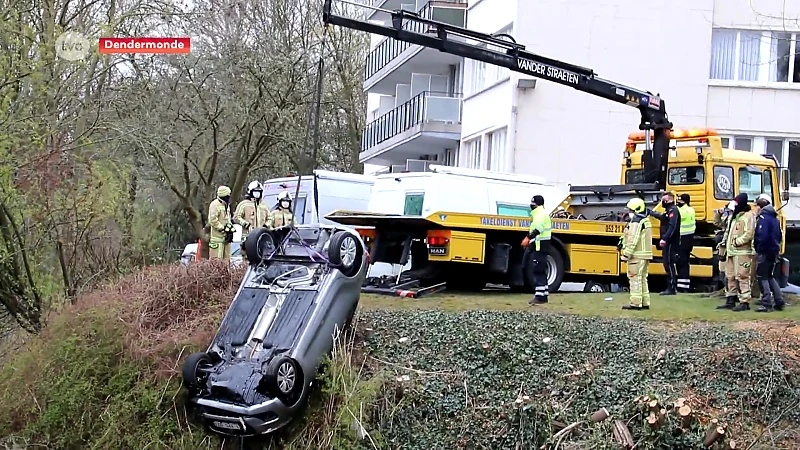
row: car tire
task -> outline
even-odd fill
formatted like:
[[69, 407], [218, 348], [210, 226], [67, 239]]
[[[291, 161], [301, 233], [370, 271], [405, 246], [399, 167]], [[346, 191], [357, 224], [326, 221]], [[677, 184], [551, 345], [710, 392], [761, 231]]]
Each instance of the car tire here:
[[[551, 293], [557, 293], [564, 279], [565, 273], [564, 257], [558, 247], [551, 245], [547, 257], [547, 269], [548, 291]], [[533, 270], [533, 251], [529, 255], [530, 260], [527, 273], [523, 273], [526, 288], [533, 289], [534, 283]]]
[[302, 370], [297, 361], [290, 357], [278, 355], [272, 358], [268, 364], [265, 371], [264, 378], [268, 392], [275, 397], [279, 399], [290, 407], [297, 403], [303, 390], [304, 382]]
[[328, 260], [335, 266], [347, 277], [355, 276], [360, 271], [363, 258], [364, 248], [358, 237], [351, 233], [344, 231], [338, 231], [331, 238], [328, 249]]
[[600, 283], [592, 281], [589, 281], [584, 284], [583, 292], [588, 293], [606, 293], [611, 292], [611, 288], [609, 284]]
[[269, 257], [275, 250], [275, 243], [274, 238], [271, 232], [264, 228], [259, 228], [249, 233], [243, 244], [245, 256], [248, 262], [252, 265], [257, 265]]
[[190, 390], [196, 390], [204, 388], [207, 375], [202, 372], [214, 366], [214, 360], [212, 356], [204, 352], [190, 354], [187, 358], [182, 367], [182, 380], [184, 387]]

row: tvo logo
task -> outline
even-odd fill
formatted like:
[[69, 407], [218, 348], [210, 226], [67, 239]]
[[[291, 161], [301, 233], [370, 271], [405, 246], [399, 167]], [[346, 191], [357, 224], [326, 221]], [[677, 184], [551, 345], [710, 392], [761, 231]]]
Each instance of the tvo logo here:
[[78, 32], [69, 31], [62, 34], [57, 38], [55, 51], [57, 57], [70, 61], [77, 61], [86, 57], [91, 51], [91, 42], [86, 36]]

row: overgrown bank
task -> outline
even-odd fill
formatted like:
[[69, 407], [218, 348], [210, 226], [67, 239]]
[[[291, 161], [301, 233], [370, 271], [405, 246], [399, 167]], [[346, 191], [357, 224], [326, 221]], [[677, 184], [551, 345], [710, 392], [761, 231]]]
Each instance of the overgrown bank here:
[[[565, 426], [588, 420], [591, 414], [604, 406], [613, 417], [600, 423], [575, 425], [558, 448], [613, 448], [615, 419], [621, 419], [641, 449], [700, 449], [709, 421], [716, 418], [741, 449], [758, 439], [754, 448], [799, 448], [800, 436], [793, 425], [800, 417], [799, 392], [798, 327], [775, 325], [773, 329], [694, 325], [675, 329], [648, 326], [638, 321], [606, 320], [506, 311], [472, 311], [457, 313], [413, 311], [370, 311], [361, 313], [356, 338], [339, 346], [305, 417], [272, 441], [265, 441], [262, 448], [392, 448], [415, 449], [450, 448], [538, 448]], [[177, 373], [180, 357], [207, 344], [242, 274], [223, 265], [208, 263], [186, 269], [177, 267], [159, 268], [141, 273], [82, 298], [78, 305], [54, 316], [44, 333], [0, 370], [0, 438], [7, 447], [45, 445], [51, 448], [160, 448], [183, 449], [220, 448], [220, 441], [194, 425], [184, 407]], [[673, 405], [681, 396], [692, 413], [683, 420]], [[649, 400], [659, 397], [651, 428]], [[358, 439], [359, 425], [369, 434]], [[647, 401], [633, 401], [646, 394]]]

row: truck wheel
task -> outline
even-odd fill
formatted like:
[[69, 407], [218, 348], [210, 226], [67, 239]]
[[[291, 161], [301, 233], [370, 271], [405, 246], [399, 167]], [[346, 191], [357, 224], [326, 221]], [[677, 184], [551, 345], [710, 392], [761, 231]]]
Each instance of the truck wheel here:
[[[547, 257], [547, 274], [548, 288], [549, 292], [553, 293], [557, 292], [564, 279], [564, 258], [559, 249], [551, 244]], [[523, 273], [524, 280], [527, 287], [532, 290], [534, 285], [533, 276], [533, 252], [529, 253], [531, 260], [527, 265], [527, 273]]]
[[584, 284], [583, 292], [590, 293], [595, 293], [610, 292], [611, 290], [610, 286], [606, 284], [598, 283], [593, 281], [589, 281]]
[[294, 406], [302, 393], [304, 381], [301, 368], [295, 360], [289, 357], [279, 355], [272, 358], [268, 364], [264, 376], [264, 380], [269, 393], [273, 395], [289, 406]]
[[259, 228], [249, 233], [243, 244], [245, 255], [248, 262], [252, 265], [259, 265], [273, 253], [276, 249], [273, 235], [266, 228]]
[[339, 231], [334, 234], [330, 241], [328, 251], [328, 258], [333, 265], [338, 266], [339, 270], [347, 277], [355, 276], [360, 271], [363, 258], [364, 249], [359, 239], [351, 233], [344, 231]]

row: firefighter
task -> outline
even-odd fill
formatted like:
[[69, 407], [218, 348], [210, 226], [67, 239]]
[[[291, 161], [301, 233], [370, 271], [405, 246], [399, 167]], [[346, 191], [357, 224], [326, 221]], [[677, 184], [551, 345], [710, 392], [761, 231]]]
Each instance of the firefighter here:
[[622, 309], [631, 310], [650, 310], [650, 297], [648, 279], [649, 264], [653, 257], [652, 248], [652, 235], [651, 222], [647, 217], [646, 206], [643, 200], [639, 198], [633, 198], [625, 205], [630, 211], [629, 216], [630, 220], [626, 226], [621, 241], [621, 259], [627, 262], [630, 296], [630, 304], [623, 305]]
[[244, 241], [249, 232], [258, 228], [266, 226], [269, 215], [269, 208], [262, 201], [263, 188], [260, 182], [254, 181], [249, 184], [245, 200], [238, 204], [234, 216], [236, 222], [242, 226], [242, 241]]
[[731, 215], [725, 243], [727, 257], [726, 266], [726, 275], [728, 282], [728, 292], [732, 293], [738, 289], [738, 295], [728, 295], [725, 305], [720, 305], [717, 309], [731, 309], [735, 311], [745, 311], [750, 309], [749, 303], [751, 299], [751, 275], [754, 262], [754, 253], [753, 243], [755, 224], [755, 216], [748, 202], [747, 194], [742, 193], [735, 197], [736, 205]]
[[278, 206], [275, 210], [271, 211], [267, 223], [267, 227], [269, 229], [292, 225], [294, 221], [291, 208], [291, 198], [288, 192], [284, 191], [277, 196]]
[[676, 262], [677, 276], [677, 292], [688, 293], [690, 290], [690, 259], [693, 248], [694, 237], [696, 229], [696, 216], [695, 211], [690, 205], [690, 195], [685, 193], [680, 195], [677, 201], [678, 209], [680, 216], [680, 235], [679, 256]]
[[226, 186], [219, 186], [217, 190], [217, 197], [210, 203], [208, 215], [208, 222], [211, 228], [209, 242], [209, 259], [220, 259], [229, 260], [231, 255], [231, 246], [235, 229], [231, 220], [230, 207], [231, 189]]
[[716, 227], [720, 228], [715, 235], [715, 239], [718, 261], [718, 272], [722, 287], [721, 291], [726, 298], [732, 295], [735, 296], [738, 292], [729, 292], [726, 271], [726, 259], [727, 261], [726, 246], [727, 233], [730, 216], [736, 205], [735, 201], [731, 200], [726, 207], [714, 211], [714, 217], [713, 222]]
[[[531, 211], [531, 222], [528, 235], [524, 239], [522, 244], [525, 248], [523, 260], [523, 273], [527, 273], [527, 262], [532, 259], [533, 269], [534, 296], [528, 303], [533, 304], [543, 304], [548, 302], [549, 294], [549, 289], [547, 275], [547, 256], [549, 252], [552, 226], [551, 218], [544, 208], [544, 198], [540, 195], [534, 195], [530, 203]], [[534, 253], [531, 258], [530, 252]]]
[[660, 238], [659, 247], [662, 251], [662, 258], [665, 271], [667, 275], [667, 289], [659, 294], [662, 295], [676, 295], [677, 291], [677, 272], [676, 261], [678, 254], [680, 242], [680, 213], [675, 204], [675, 195], [671, 192], [666, 192], [662, 197], [661, 205], [666, 211], [662, 214], [648, 209], [648, 214], [656, 218], [661, 222], [660, 229]]

